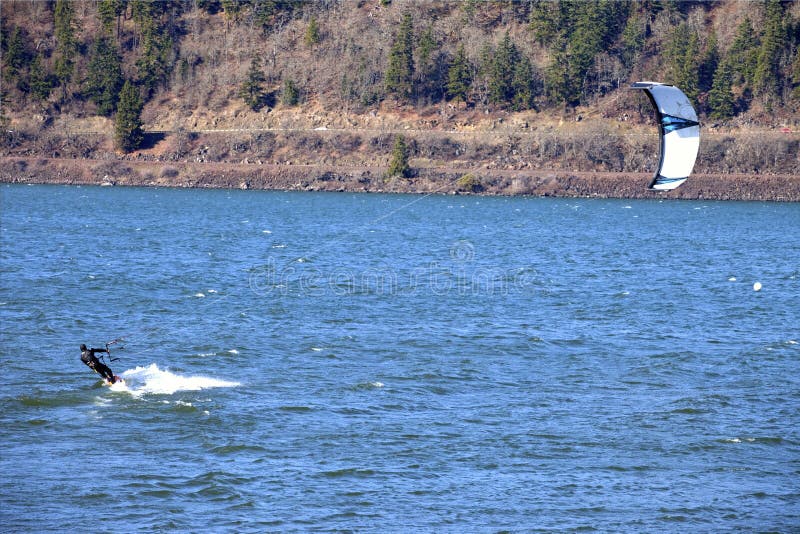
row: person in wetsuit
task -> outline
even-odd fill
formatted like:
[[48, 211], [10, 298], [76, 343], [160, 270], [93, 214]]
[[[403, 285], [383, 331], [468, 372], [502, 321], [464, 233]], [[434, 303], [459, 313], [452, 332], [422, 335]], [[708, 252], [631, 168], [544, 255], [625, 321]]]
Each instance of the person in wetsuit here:
[[81, 350], [81, 360], [88, 366], [103, 377], [106, 380], [112, 384], [116, 382], [115, 376], [110, 368], [99, 360], [94, 353], [101, 352], [109, 353], [108, 349], [103, 349], [87, 348], [85, 344], [81, 344], [80, 348]]

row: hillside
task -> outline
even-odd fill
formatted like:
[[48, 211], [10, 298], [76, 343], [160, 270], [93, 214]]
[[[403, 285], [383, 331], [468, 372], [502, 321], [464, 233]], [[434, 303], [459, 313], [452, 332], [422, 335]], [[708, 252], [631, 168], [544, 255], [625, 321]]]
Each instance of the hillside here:
[[[345, 0], [320, 2], [261, 0], [144, 2], [140, 0], [57, 1], [9, 0], [0, 3], [3, 59], [1, 156], [23, 158], [78, 158], [102, 163], [116, 160], [169, 162], [184, 179], [180, 163], [220, 163], [246, 165], [316, 165], [369, 168], [375, 177], [388, 165], [395, 137], [401, 133], [408, 141], [411, 168], [418, 174], [451, 169], [478, 174], [491, 171], [651, 173], [657, 140], [648, 101], [626, 87], [634, 80], [653, 79], [678, 85], [697, 103], [703, 124], [703, 142], [696, 173], [799, 175], [800, 83], [800, 3], [779, 1], [643, 2], [482, 2]], [[120, 93], [125, 81], [136, 87], [142, 106], [139, 116], [144, 134], [134, 147], [122, 151], [119, 141]]]

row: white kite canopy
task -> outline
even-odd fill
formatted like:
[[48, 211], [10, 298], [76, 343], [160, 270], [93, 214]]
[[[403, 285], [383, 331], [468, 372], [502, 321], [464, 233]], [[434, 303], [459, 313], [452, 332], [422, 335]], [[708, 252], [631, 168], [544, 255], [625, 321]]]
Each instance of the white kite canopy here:
[[690, 175], [698, 153], [700, 140], [700, 129], [697, 115], [694, 108], [684, 93], [675, 86], [653, 82], [641, 81], [631, 85], [631, 89], [644, 89], [654, 107], [659, 125], [660, 139], [660, 161], [649, 188], [656, 190], [672, 190], [681, 185]]

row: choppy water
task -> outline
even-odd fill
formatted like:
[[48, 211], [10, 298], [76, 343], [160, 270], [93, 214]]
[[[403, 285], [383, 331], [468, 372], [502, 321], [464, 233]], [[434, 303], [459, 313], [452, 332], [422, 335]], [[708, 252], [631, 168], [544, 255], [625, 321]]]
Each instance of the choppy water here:
[[[428, 531], [564, 530], [639, 531], [799, 530], [800, 520], [800, 204], [525, 199], [29, 186], [0, 187], [0, 300], [2, 383], [0, 391], [0, 529], [7, 531], [289, 531], [293, 530]], [[125, 340], [112, 367], [127, 383], [107, 388], [78, 360], [80, 342], [96, 346], [121, 335]]]

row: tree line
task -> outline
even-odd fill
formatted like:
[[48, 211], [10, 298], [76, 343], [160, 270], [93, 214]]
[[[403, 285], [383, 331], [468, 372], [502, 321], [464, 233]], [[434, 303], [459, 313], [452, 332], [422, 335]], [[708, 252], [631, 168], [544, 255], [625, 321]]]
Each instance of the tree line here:
[[[716, 1], [702, 3], [666, 0], [541, 0], [484, 2], [467, 0], [428, 8], [405, 3], [396, 27], [374, 51], [360, 45], [365, 64], [373, 53], [379, 67], [342, 74], [338, 99], [365, 106], [387, 101], [403, 105], [427, 105], [447, 101], [469, 107], [479, 105], [514, 111], [570, 109], [593, 104], [634, 77], [670, 82], [682, 88], [704, 116], [723, 121], [747, 112], [755, 101], [769, 110], [800, 100], [800, 21], [793, 14], [791, 1], [763, 0], [752, 2], [753, 17], [744, 17], [724, 47], [702, 15], [725, 2]], [[51, 13], [53, 40], [33, 46], [27, 26], [1, 18], [3, 101], [34, 102], [56, 109], [90, 102], [94, 114], [115, 118], [117, 146], [126, 151], [137, 149], [143, 138], [141, 116], [143, 105], [160, 91], [189, 76], [193, 68], [211, 68], [179, 46], [187, 31], [187, 18], [222, 16], [227, 24], [267, 37], [293, 21], [303, 21], [305, 31], [296, 46], [304, 47], [311, 58], [320, 57], [336, 38], [337, 22], [366, 8], [367, 0], [352, 2], [293, 0], [96, 0], [92, 32], [78, 32], [83, 23], [76, 14], [76, 1], [56, 0], [44, 4]], [[287, 72], [279, 73], [279, 90], [274, 87], [275, 72], [267, 73], [263, 52], [254, 49], [248, 71], [238, 80], [235, 95], [251, 108], [300, 105], [317, 91], [315, 80], [298, 81]], [[462, 31], [447, 31], [438, 23], [444, 17], [458, 18], [461, 30], [474, 29], [484, 36], [482, 44], [464, 39]], [[391, 0], [381, 0], [374, 9], [392, 10]]]

